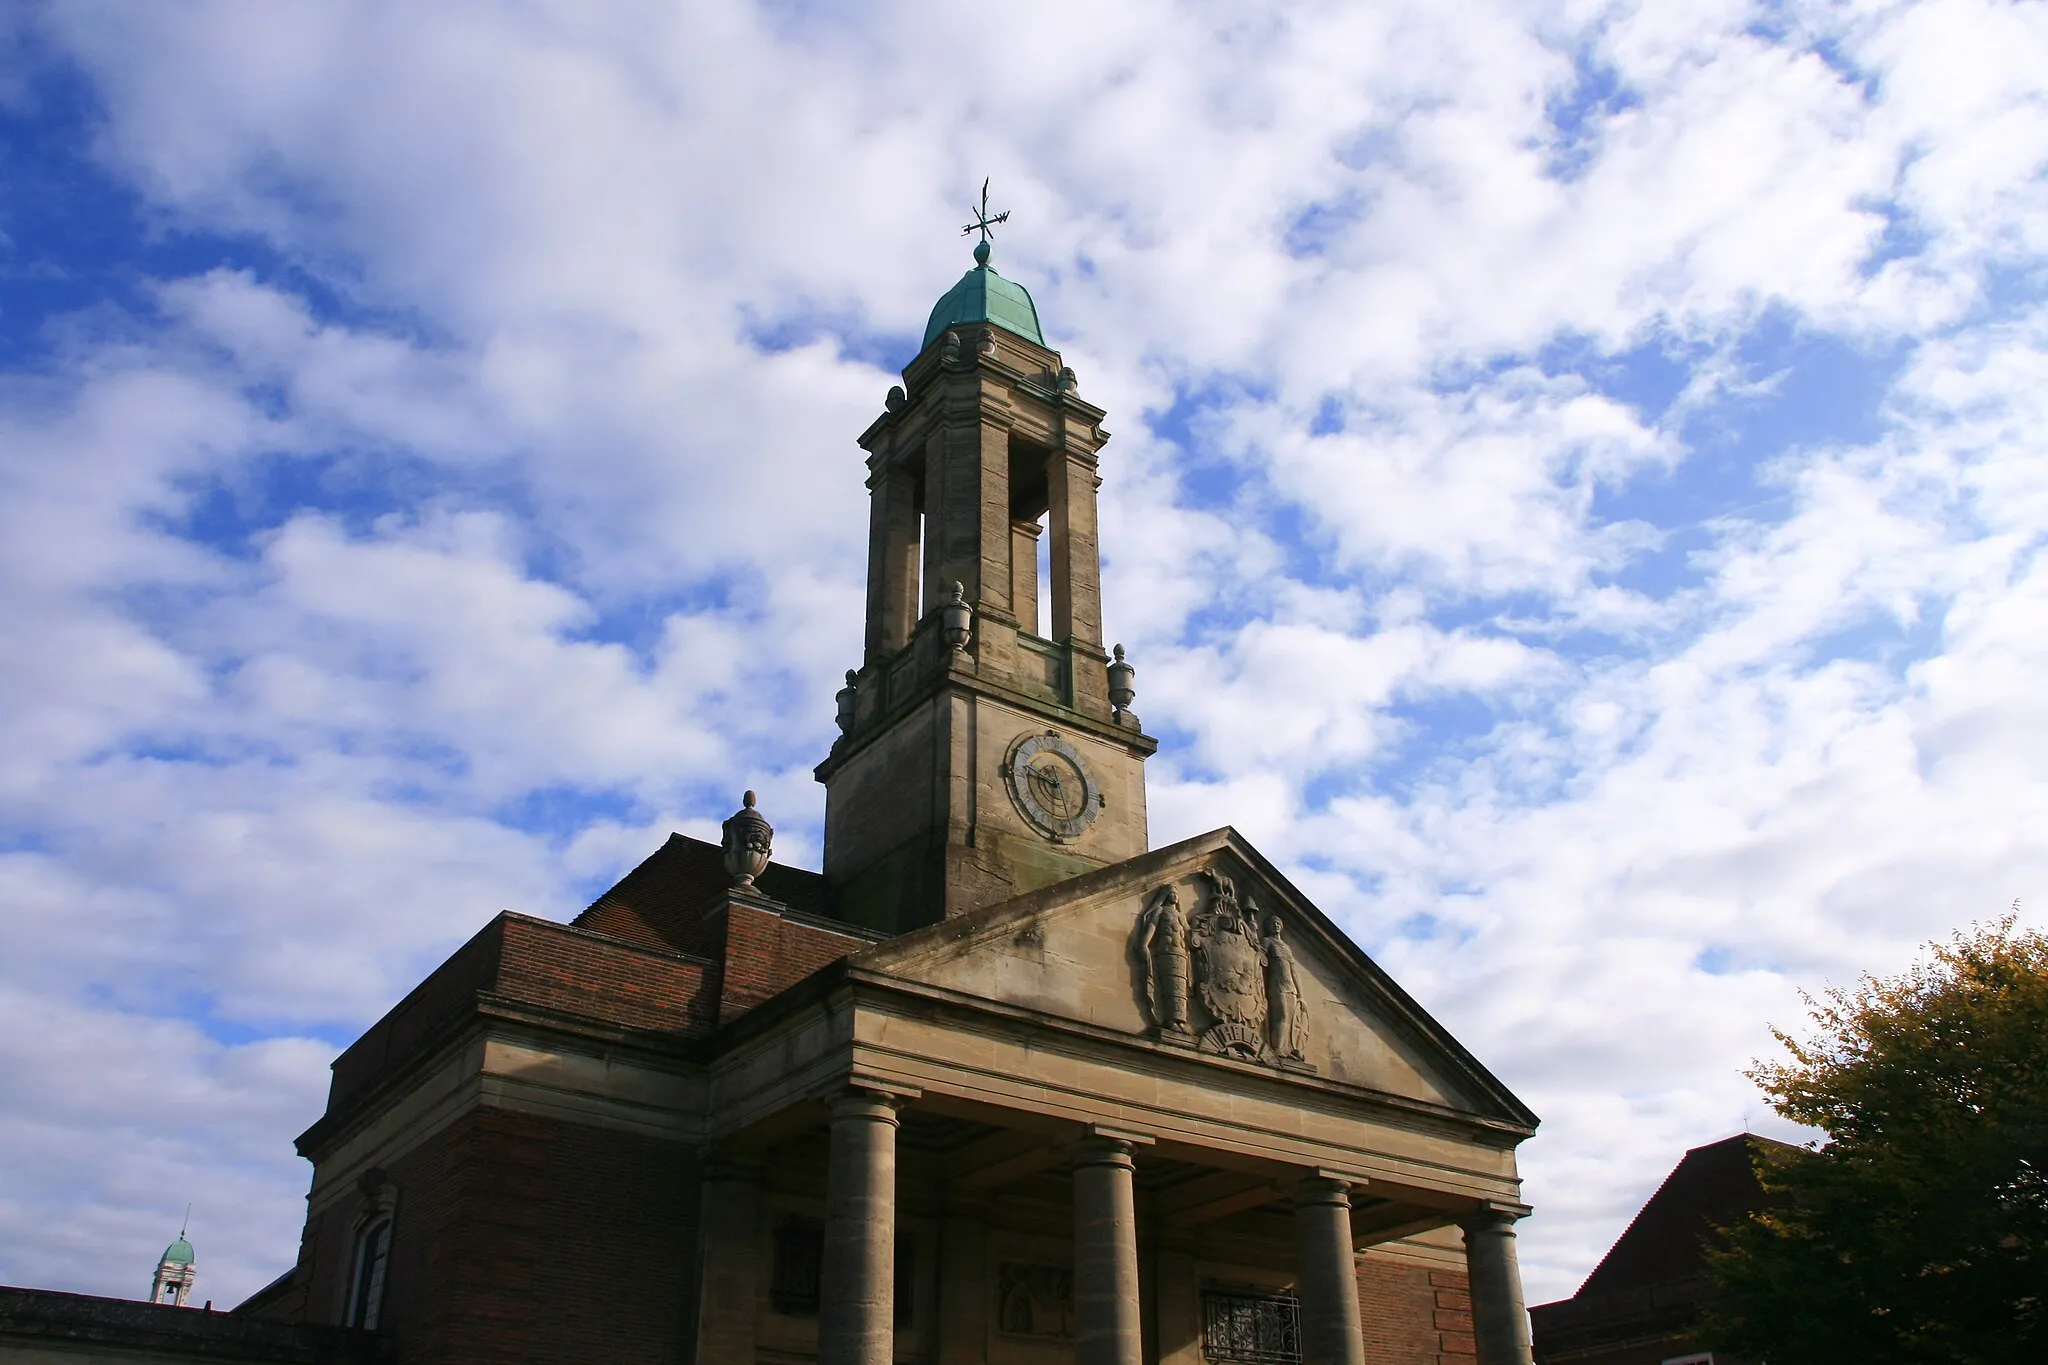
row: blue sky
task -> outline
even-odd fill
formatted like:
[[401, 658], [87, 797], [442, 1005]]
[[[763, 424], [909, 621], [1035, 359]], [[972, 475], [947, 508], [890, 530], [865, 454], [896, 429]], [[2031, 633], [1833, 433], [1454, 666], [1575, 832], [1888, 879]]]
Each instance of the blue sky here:
[[15, 7], [0, 30], [0, 970], [0, 1281], [134, 1294], [190, 1200], [204, 1296], [231, 1303], [290, 1263], [308, 1174], [289, 1143], [319, 1112], [332, 1053], [500, 907], [565, 918], [675, 829], [704, 835], [753, 786], [788, 858], [815, 865], [833, 690], [858, 651], [865, 512], [857, 447], [934, 300], [969, 263], [957, 228], [984, 175], [1013, 216], [996, 247], [1114, 433], [1104, 464], [1105, 614], [1138, 668], [1156, 843], [1234, 823], [1540, 1112], [1521, 1247], [1533, 1301], [1567, 1294], [1682, 1150], [1772, 1120], [1742, 1073], [1811, 989], [1905, 966], [1921, 942], [2035, 896], [2048, 862], [2048, 572], [2044, 572], [2048, 25], [2040, 7], [1955, 0], [1892, 4], [1116, 6], [1006, 20], [987, 8], [876, 5], [826, 25], [784, 7], [202, 3], [169, 10], [81, 2]]

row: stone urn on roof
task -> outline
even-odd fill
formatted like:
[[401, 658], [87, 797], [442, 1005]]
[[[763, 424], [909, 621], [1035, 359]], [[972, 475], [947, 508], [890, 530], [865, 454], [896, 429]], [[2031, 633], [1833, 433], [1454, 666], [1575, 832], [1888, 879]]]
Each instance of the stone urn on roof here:
[[723, 862], [734, 886], [751, 888], [756, 878], [766, 869], [771, 857], [773, 828], [756, 807], [756, 793], [750, 789], [743, 795], [743, 807], [722, 823]]

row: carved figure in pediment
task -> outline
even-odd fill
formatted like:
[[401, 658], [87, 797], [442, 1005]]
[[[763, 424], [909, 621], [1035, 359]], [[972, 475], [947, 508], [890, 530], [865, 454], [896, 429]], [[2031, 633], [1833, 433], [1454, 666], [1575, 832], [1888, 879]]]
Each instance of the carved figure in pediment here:
[[1273, 1056], [1284, 1061], [1302, 1062], [1308, 1038], [1308, 1025], [1300, 983], [1298, 965], [1290, 946], [1284, 940], [1281, 918], [1277, 915], [1267, 916], [1262, 947], [1268, 1008], [1268, 1037]]
[[1138, 920], [1135, 946], [1140, 959], [1147, 1009], [1155, 1028], [1164, 1034], [1186, 1037], [1192, 1033], [1189, 1024], [1189, 925], [1173, 885], [1160, 887]]
[[1245, 917], [1232, 879], [1211, 869], [1200, 874], [1212, 887], [1207, 903], [1191, 925], [1189, 939], [1200, 1002], [1213, 1022], [1200, 1036], [1200, 1045], [1207, 1050], [1251, 1060], [1263, 1060], [1266, 1055], [1265, 1031], [1267, 1004], [1265, 997], [1263, 952], [1256, 924]]

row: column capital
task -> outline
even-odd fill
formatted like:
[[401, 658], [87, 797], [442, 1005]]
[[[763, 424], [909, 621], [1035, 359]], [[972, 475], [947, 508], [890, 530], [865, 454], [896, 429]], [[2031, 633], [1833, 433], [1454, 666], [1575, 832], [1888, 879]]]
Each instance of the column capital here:
[[1133, 1166], [1132, 1156], [1135, 1148], [1153, 1144], [1156, 1140], [1150, 1135], [1101, 1124], [1087, 1124], [1085, 1135], [1074, 1147], [1076, 1166], [1105, 1165], [1119, 1165], [1129, 1168]]
[[1459, 1226], [1467, 1232], [1494, 1232], [1512, 1234], [1513, 1223], [1533, 1213], [1532, 1206], [1512, 1201], [1484, 1200], [1459, 1220]]
[[1303, 1175], [1296, 1184], [1294, 1202], [1296, 1206], [1315, 1204], [1329, 1204], [1348, 1208], [1350, 1204], [1349, 1195], [1352, 1190], [1364, 1188], [1368, 1183], [1366, 1178], [1348, 1173], [1322, 1169], [1317, 1169]]
[[856, 1081], [826, 1098], [832, 1120], [861, 1119], [897, 1126], [900, 1122], [898, 1110], [920, 1096], [921, 1092], [907, 1088]]
[[1075, 1167], [1118, 1166], [1126, 1170], [1133, 1169], [1132, 1144], [1124, 1139], [1110, 1137], [1087, 1137], [1074, 1145], [1074, 1163]]

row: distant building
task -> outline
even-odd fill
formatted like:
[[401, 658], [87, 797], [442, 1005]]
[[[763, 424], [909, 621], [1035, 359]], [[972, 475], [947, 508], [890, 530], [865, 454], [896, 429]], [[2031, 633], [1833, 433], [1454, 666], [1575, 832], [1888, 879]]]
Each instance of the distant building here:
[[149, 1302], [177, 1306], [188, 1306], [196, 1276], [196, 1261], [193, 1247], [186, 1238], [186, 1229], [182, 1227], [178, 1238], [166, 1248], [157, 1266], [149, 1295]]
[[1765, 1196], [1754, 1171], [1757, 1152], [1786, 1145], [1747, 1133], [1690, 1150], [1641, 1210], [1572, 1298], [1531, 1308], [1535, 1361], [1544, 1365], [1740, 1365], [1732, 1357], [1712, 1353], [1692, 1335], [1705, 1285], [1705, 1250], [1716, 1228], [1731, 1224], [1762, 1206]]

